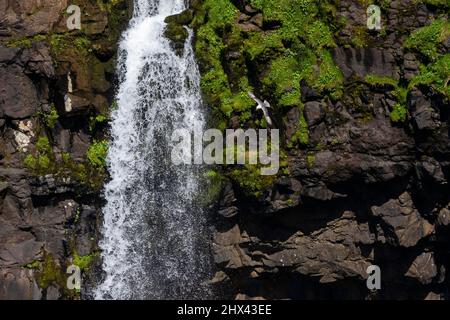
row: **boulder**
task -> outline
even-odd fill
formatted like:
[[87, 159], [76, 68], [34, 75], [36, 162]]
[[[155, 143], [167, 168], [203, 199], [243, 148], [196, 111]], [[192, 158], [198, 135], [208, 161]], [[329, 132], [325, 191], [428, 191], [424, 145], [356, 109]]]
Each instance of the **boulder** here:
[[35, 271], [21, 268], [8, 268], [6, 269], [0, 269], [0, 300], [39, 300], [42, 298], [42, 294], [36, 282], [34, 272]]
[[14, 119], [22, 119], [30, 117], [36, 112], [39, 102], [36, 88], [31, 79], [24, 74], [23, 70], [16, 66], [0, 67], [0, 83], [4, 84], [0, 87], [0, 113], [4, 113], [5, 116]]
[[426, 285], [431, 283], [438, 273], [436, 263], [434, 258], [434, 254], [431, 252], [426, 252], [428, 253], [423, 253], [416, 258], [413, 262], [408, 270], [405, 275], [410, 278], [415, 279], [421, 283]]
[[336, 63], [343, 73], [346, 79], [348, 79], [352, 76], [356, 76], [363, 79], [368, 75], [374, 75], [382, 77], [390, 77], [395, 79], [399, 79], [399, 72], [393, 55], [391, 52], [377, 48], [347, 48], [339, 47], [334, 49], [333, 50], [333, 56]]
[[374, 206], [371, 208], [372, 212], [375, 216], [380, 217], [383, 222], [381, 226], [393, 245], [396, 245], [404, 247], [411, 247], [417, 244], [418, 241], [428, 236], [434, 232], [434, 227], [428, 221], [421, 217], [412, 200], [410, 194], [405, 192], [397, 199], [392, 199], [380, 206]]

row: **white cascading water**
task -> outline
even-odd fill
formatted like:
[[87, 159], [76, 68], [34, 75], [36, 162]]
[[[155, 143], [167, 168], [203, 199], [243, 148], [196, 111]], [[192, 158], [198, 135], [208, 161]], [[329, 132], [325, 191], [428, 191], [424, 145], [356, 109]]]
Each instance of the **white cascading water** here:
[[198, 71], [191, 43], [192, 35], [191, 31], [182, 56], [177, 56], [164, 35], [165, 17], [178, 13], [185, 9], [185, 0], [134, 0], [134, 15], [119, 47], [119, 88], [117, 96], [118, 108], [112, 114], [111, 140], [108, 158], [111, 180], [105, 187], [106, 204], [103, 210], [104, 217], [103, 236], [101, 243], [104, 276], [95, 289], [93, 295], [95, 299], [200, 299], [209, 297], [209, 291], [205, 282], [209, 275], [209, 256], [205, 247], [205, 218], [202, 209], [197, 206], [195, 200], [200, 192], [199, 182], [200, 168], [193, 166], [174, 166], [171, 161], [171, 135], [174, 129], [202, 130], [204, 123]]

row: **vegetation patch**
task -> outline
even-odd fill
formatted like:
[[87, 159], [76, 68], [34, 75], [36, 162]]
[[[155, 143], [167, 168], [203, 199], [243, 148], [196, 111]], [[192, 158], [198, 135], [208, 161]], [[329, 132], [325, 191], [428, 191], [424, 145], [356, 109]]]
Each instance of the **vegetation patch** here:
[[407, 39], [404, 44], [406, 48], [412, 49], [421, 53], [422, 55], [431, 60], [435, 60], [438, 56], [438, 48], [440, 44], [444, 42], [450, 35], [450, 24], [447, 19], [437, 19], [429, 25], [419, 29], [413, 32]]
[[[69, 153], [62, 153], [58, 155], [53, 152], [49, 139], [45, 136], [42, 136], [37, 139], [35, 152], [27, 154], [24, 160], [24, 165], [33, 175], [38, 176], [52, 175], [57, 178], [63, 180], [71, 179], [93, 190], [98, 190], [102, 187], [104, 179], [106, 175], [104, 168], [101, 166], [94, 165], [87, 159], [83, 162], [79, 162], [72, 159]], [[97, 145], [91, 155], [96, 162], [101, 163], [100, 152]]]
[[408, 85], [408, 89], [411, 90], [415, 87], [421, 85], [430, 86], [437, 92], [441, 94], [448, 100], [450, 100], [450, 54], [446, 54], [441, 56], [434, 62], [428, 65], [422, 65], [420, 69], [420, 73], [413, 78]]
[[87, 255], [81, 256], [75, 251], [72, 256], [73, 258], [73, 264], [78, 267], [79, 267], [81, 271], [85, 271], [89, 269], [93, 262], [94, 258], [98, 256], [98, 253], [94, 253]]
[[262, 176], [260, 170], [260, 166], [256, 165], [245, 165], [241, 168], [237, 168], [233, 170], [229, 173], [229, 177], [236, 183], [237, 183], [247, 196], [258, 198], [262, 196], [264, 191], [274, 184], [275, 176]]
[[106, 166], [106, 158], [108, 151], [108, 142], [105, 140], [101, 141], [94, 141], [89, 148], [87, 152], [87, 157], [91, 165], [98, 168], [105, 168]]
[[408, 89], [401, 86], [398, 80], [388, 77], [382, 77], [375, 75], [369, 75], [365, 77], [365, 82], [370, 85], [376, 87], [390, 87], [390, 91], [397, 101], [397, 102], [393, 107], [390, 114], [390, 117], [393, 122], [402, 122], [406, 121], [408, 113], [407, 106], [407, 101]]

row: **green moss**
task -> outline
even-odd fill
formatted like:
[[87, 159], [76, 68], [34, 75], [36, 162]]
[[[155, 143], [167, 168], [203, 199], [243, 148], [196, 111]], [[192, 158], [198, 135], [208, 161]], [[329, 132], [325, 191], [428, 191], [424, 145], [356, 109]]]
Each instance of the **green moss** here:
[[47, 154], [51, 152], [52, 149], [49, 141], [47, 137], [43, 136], [41, 136], [40, 138], [39, 136], [37, 143], [36, 142], [36, 147], [39, 152], [43, 154]]
[[41, 263], [41, 267], [39, 271], [36, 271], [36, 278], [39, 288], [46, 289], [54, 283], [58, 284], [60, 287], [65, 288], [66, 284], [66, 276], [62, 271], [60, 266], [56, 262], [51, 254], [46, 252], [44, 255], [43, 262]]
[[419, 29], [413, 32], [406, 40], [404, 45], [407, 48], [413, 49], [419, 52], [426, 57], [432, 60], [436, 59], [438, 56], [438, 47], [444, 40], [450, 36], [450, 23], [445, 19], [439, 19], [434, 21], [429, 25]]
[[32, 44], [35, 42], [45, 41], [47, 36], [43, 35], [36, 35], [32, 37], [27, 37], [11, 40], [6, 42], [6, 46], [14, 48], [22, 47], [31, 48]]
[[262, 176], [260, 170], [260, 166], [256, 165], [246, 165], [240, 168], [232, 170], [229, 175], [232, 181], [236, 182], [240, 187], [246, 195], [251, 196], [257, 198], [262, 196], [264, 190], [270, 187], [274, 183], [275, 176]]
[[174, 23], [168, 23], [164, 34], [166, 37], [179, 45], [183, 45], [186, 40], [188, 36], [188, 31], [181, 25]]
[[[310, 0], [282, 0], [278, 1], [260, 0], [251, 1], [252, 6], [261, 11], [265, 22], [279, 24], [280, 28], [267, 32], [242, 32], [235, 22], [238, 11], [230, 0], [210, 1], [199, 5], [193, 24], [197, 29], [196, 51], [202, 73], [202, 88], [208, 104], [214, 109], [219, 111], [226, 119], [238, 114], [241, 124], [254, 119], [253, 124], [264, 124], [263, 120], [255, 120], [252, 110], [254, 103], [246, 94], [255, 84], [259, 92], [266, 93], [261, 96], [268, 98], [273, 91], [274, 94], [270, 101], [274, 107], [295, 106], [301, 103], [300, 81], [305, 80], [311, 86], [335, 99], [339, 98], [342, 93], [343, 76], [335, 64], [328, 49], [335, 46], [333, 34], [333, 27], [328, 21], [328, 15], [320, 15], [324, 10], [332, 15], [336, 12], [331, 2]], [[268, 65], [270, 70], [261, 78], [257, 78], [247, 70], [248, 61], [253, 61], [253, 65]], [[247, 60], [223, 60], [224, 54], [229, 51], [237, 52]], [[236, 87], [237, 78], [241, 84]]]
[[257, 57], [258, 53], [263, 53], [269, 48], [274, 48], [281, 54], [272, 58], [271, 71], [263, 82], [271, 82], [277, 86], [278, 101], [280, 105], [293, 105], [299, 103], [300, 92], [299, 83], [303, 78], [308, 84], [322, 92], [332, 93], [335, 97], [339, 97], [342, 90], [343, 76], [339, 69], [335, 64], [327, 48], [335, 46], [332, 30], [327, 22], [320, 19], [319, 14], [323, 5], [332, 9], [332, 4], [310, 0], [298, 1], [288, 0], [278, 1], [259, 0], [251, 2], [255, 7], [263, 11], [264, 19], [270, 21], [277, 21], [281, 22], [281, 28], [266, 36], [255, 36], [255, 41], [260, 42], [250, 52], [251, 57]]
[[343, 75], [341, 71], [336, 65], [333, 60], [331, 55], [328, 51], [322, 50], [319, 55], [320, 63], [320, 70], [316, 80], [312, 86], [316, 88], [321, 92], [326, 91], [330, 92], [330, 97], [336, 100], [342, 96], [343, 92], [343, 85], [344, 79]]
[[37, 260], [25, 265], [24, 264], [23, 268], [32, 270], [36, 270], [40, 269], [41, 263], [41, 262]]
[[216, 27], [225, 27], [225, 26], [233, 23], [236, 16], [238, 12], [237, 8], [228, 0], [205, 0], [204, 4], [204, 8], [208, 11], [208, 17], [210, 22]]
[[262, 33], [260, 32], [254, 32], [250, 33], [248, 39], [245, 40], [246, 51], [251, 60], [255, 60], [259, 58], [266, 60], [278, 55], [286, 51], [282, 41], [283, 40], [280, 33], [275, 31], [275, 32]]
[[334, 39], [329, 27], [323, 22], [319, 20], [315, 20], [312, 24], [306, 31], [306, 35], [308, 43], [310, 43], [311, 47], [316, 50], [319, 50], [325, 47], [334, 47], [335, 45]]
[[81, 256], [75, 251], [72, 256], [73, 256], [73, 263], [74, 265], [79, 267], [82, 271], [84, 271], [88, 270], [91, 265], [92, 265], [94, 258], [98, 256], [98, 253], [93, 253], [88, 255], [82, 256]]
[[[26, 155], [23, 161], [25, 167], [29, 169], [33, 175], [40, 176], [44, 176], [50, 174], [59, 179], [65, 179], [70, 178], [93, 190], [98, 190], [102, 187], [105, 176], [105, 171], [103, 167], [98, 167], [86, 162], [77, 162], [72, 159], [68, 153], [62, 153], [58, 160], [51, 147], [51, 145], [47, 137], [40, 137], [36, 143], [36, 153]], [[97, 146], [96, 152], [92, 151], [92, 156], [95, 161], [100, 161], [100, 147]]]
[[74, 44], [78, 51], [84, 53], [85, 55], [92, 50], [92, 43], [90, 39], [85, 36], [79, 36], [75, 38], [74, 43]]
[[201, 86], [202, 90], [205, 94], [206, 102], [224, 116], [229, 118], [234, 111], [239, 112], [245, 112], [249, 109], [250, 102], [244, 93], [248, 88], [248, 81], [242, 80], [239, 85], [240, 91], [233, 93], [231, 89], [228, 77], [224, 70], [221, 60], [223, 51], [226, 47], [221, 36], [226, 28], [231, 28], [230, 39], [233, 37], [233, 31], [235, 36], [239, 40], [238, 33], [234, 21], [238, 11], [230, 1], [226, 0], [206, 0], [203, 5], [203, 10], [208, 13], [208, 20], [206, 23], [200, 22], [198, 16], [194, 20], [194, 24], [200, 24], [197, 33], [196, 52], [200, 63], [207, 71], [202, 73]]
[[54, 159], [51, 146], [49, 141], [47, 137], [41, 135], [36, 143], [37, 154], [33, 155], [34, 154], [28, 154], [25, 158], [23, 162], [25, 166], [35, 174], [38, 175], [45, 175], [54, 171], [55, 168]]
[[314, 166], [316, 158], [314, 153], [308, 153], [306, 159], [307, 166], [308, 168], [312, 168]]
[[296, 133], [293, 135], [289, 144], [289, 147], [293, 147], [294, 145], [307, 146], [309, 143], [309, 129], [303, 110], [303, 105], [301, 105], [300, 109], [300, 113], [298, 127]]
[[65, 35], [63, 34], [52, 34], [50, 37], [49, 41], [53, 54], [57, 56], [61, 54], [68, 46], [67, 40]]
[[373, 86], [380, 86], [389, 85], [395, 87], [399, 86], [398, 85], [398, 81], [392, 78], [388, 77], [382, 77], [375, 75], [367, 75], [365, 78], [366, 83], [367, 83]]
[[110, 109], [113, 111], [118, 109], [119, 107], [118, 101], [117, 100], [113, 100], [111, 104]]
[[288, 106], [297, 105], [301, 99], [300, 86], [301, 74], [298, 72], [299, 68], [298, 61], [294, 54], [288, 53], [284, 56], [282, 56], [273, 61], [271, 65], [269, 74], [264, 78], [262, 83], [266, 86], [266, 90], [274, 89], [277, 98], [280, 106]]
[[25, 157], [24, 162], [25, 167], [32, 170], [35, 168], [36, 164], [36, 160], [34, 156], [30, 154]]
[[393, 110], [390, 114], [390, 117], [393, 122], [403, 122], [406, 120], [407, 114], [407, 110], [405, 106], [399, 103], [398, 103], [394, 105]]
[[198, 201], [202, 206], [207, 207], [217, 202], [218, 201], [225, 182], [225, 178], [220, 172], [213, 170], [209, 170], [204, 173], [204, 179], [202, 191], [199, 195]]
[[355, 27], [353, 28], [352, 39], [352, 44], [357, 48], [362, 48], [367, 46], [367, 42], [368, 36], [367, 27], [365, 26], [358, 26], [360, 27]]
[[448, 99], [450, 99], [450, 54], [447, 54], [440, 57], [433, 63], [427, 66], [421, 66], [420, 73], [413, 78], [410, 82], [408, 88], [410, 90], [417, 86], [423, 85], [430, 86], [437, 92], [443, 95]]
[[106, 141], [94, 141], [89, 148], [87, 152], [87, 157], [92, 166], [102, 168], [106, 167], [106, 158], [108, 151], [108, 142]]

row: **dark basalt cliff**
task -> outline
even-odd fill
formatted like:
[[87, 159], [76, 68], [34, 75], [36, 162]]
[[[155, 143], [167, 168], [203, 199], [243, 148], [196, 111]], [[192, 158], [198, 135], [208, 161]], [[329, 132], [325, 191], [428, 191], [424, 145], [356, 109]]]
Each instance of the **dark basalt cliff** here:
[[[43, 299], [78, 298], [80, 293], [66, 290], [66, 268], [73, 263], [82, 268], [88, 284], [87, 269], [93, 270], [98, 256], [98, 229], [102, 203], [100, 192], [105, 175], [104, 156], [106, 150], [105, 135], [109, 110], [113, 105], [116, 50], [122, 29], [129, 19], [131, 11], [128, 1], [58, 0], [38, 1], [0, 0], [0, 187], [0, 299]], [[66, 9], [71, 3], [82, 7], [82, 30], [69, 32], [66, 26]]]
[[[450, 147], [449, 132], [450, 28], [448, 21], [449, 4], [444, 0], [349, 1], [281, 0], [191, 0], [191, 9], [168, 19], [167, 35], [177, 50], [182, 50], [187, 34], [182, 25], [190, 25], [195, 31], [195, 47], [202, 78], [202, 89], [211, 113], [211, 126], [221, 128], [260, 128], [266, 125], [246, 93], [251, 90], [271, 103], [275, 126], [281, 130], [281, 170], [276, 177], [262, 177], [254, 167], [222, 167], [208, 173], [209, 191], [201, 200], [210, 204], [212, 220], [215, 230], [211, 245], [217, 270], [213, 283], [224, 297], [242, 299], [441, 299], [448, 298], [450, 285]], [[120, 33], [130, 16], [131, 1], [65, 0], [38, 1], [0, 0], [0, 243], [0, 299], [78, 299], [86, 294], [66, 290], [66, 267], [73, 263], [81, 267], [86, 288], [99, 274], [98, 244], [102, 202], [100, 190], [107, 174], [104, 163], [109, 111], [113, 107], [115, 59]], [[69, 3], [82, 6], [82, 31], [67, 32], [64, 13]], [[367, 31], [365, 10], [373, 1], [381, 7], [382, 31]], [[382, 289], [373, 293], [366, 288], [367, 268], [378, 264], [382, 273]]]
[[[219, 269], [213, 282], [226, 286], [228, 295], [239, 298], [364, 299], [425, 299], [448, 298], [449, 280], [449, 202], [450, 155], [449, 124], [450, 39], [447, 1], [374, 1], [381, 7], [382, 31], [369, 31], [366, 26], [368, 1], [275, 1], [218, 1], [194, 1], [195, 16], [192, 25], [197, 29], [196, 52], [203, 76], [202, 85], [206, 100], [213, 110], [213, 121], [225, 127], [261, 127], [265, 124], [251, 102], [247, 102], [246, 91], [253, 90], [273, 105], [272, 115], [282, 134], [282, 169], [275, 179], [262, 178], [248, 167], [218, 169], [217, 177], [224, 187], [216, 213], [216, 231], [213, 243], [215, 261]], [[367, 268], [371, 265], [379, 265], [382, 275], [382, 290], [372, 293], [366, 288]]]

